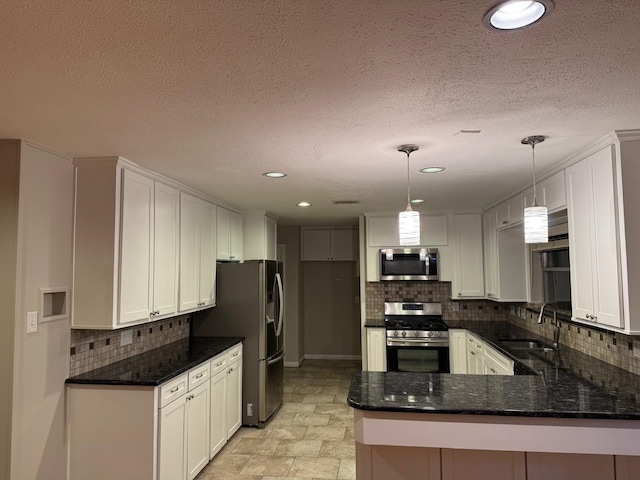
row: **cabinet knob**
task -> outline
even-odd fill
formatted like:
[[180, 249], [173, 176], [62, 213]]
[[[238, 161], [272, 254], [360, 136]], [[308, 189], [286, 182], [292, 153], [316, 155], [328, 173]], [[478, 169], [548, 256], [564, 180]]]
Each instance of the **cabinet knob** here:
[[505, 220], [501, 223], [504, 224], [508, 224], [508, 221]]

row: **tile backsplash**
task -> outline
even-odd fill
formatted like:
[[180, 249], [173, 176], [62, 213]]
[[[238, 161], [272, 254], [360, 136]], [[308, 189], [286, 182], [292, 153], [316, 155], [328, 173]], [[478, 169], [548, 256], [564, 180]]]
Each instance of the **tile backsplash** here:
[[[189, 315], [181, 315], [114, 331], [92, 330], [71, 330], [70, 367], [70, 377], [125, 359], [188, 337], [190, 320]], [[131, 332], [132, 341], [130, 345], [121, 346], [121, 336]]]
[[388, 281], [384, 282], [367, 282], [365, 294], [366, 300], [366, 320], [384, 320], [384, 302], [438, 302], [442, 304], [444, 321], [473, 320], [504, 320], [505, 306], [488, 300], [451, 300], [451, 282], [414, 281]]
[[[614, 332], [589, 327], [585, 325], [561, 320], [561, 325], [559, 343], [640, 376], [640, 358], [633, 356], [633, 340], [640, 337], [626, 335]], [[511, 305], [505, 315], [505, 319], [509, 322], [553, 341], [553, 328], [549, 317], [545, 316], [545, 321], [542, 325], [537, 323], [538, 313], [525, 308], [525, 305]]]
[[[402, 302], [438, 302], [442, 303], [444, 321], [480, 321], [485, 320], [506, 321], [553, 341], [553, 328], [548, 317], [543, 324], [537, 324], [537, 312], [527, 309], [527, 303], [516, 304], [500, 303], [488, 300], [451, 300], [451, 282], [399, 281], [366, 282], [366, 320], [384, 320], [384, 301]], [[633, 340], [640, 338], [594, 328], [568, 321], [561, 321], [560, 343], [578, 351], [640, 376], [640, 358], [633, 355]]]

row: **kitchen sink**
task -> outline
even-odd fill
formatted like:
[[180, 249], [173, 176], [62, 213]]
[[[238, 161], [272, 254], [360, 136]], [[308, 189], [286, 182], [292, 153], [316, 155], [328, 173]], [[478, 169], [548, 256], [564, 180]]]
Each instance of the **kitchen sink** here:
[[537, 340], [527, 339], [507, 339], [503, 340], [499, 340], [500, 344], [508, 348], [516, 350], [524, 350], [547, 351], [552, 351], [555, 349], [547, 344]]

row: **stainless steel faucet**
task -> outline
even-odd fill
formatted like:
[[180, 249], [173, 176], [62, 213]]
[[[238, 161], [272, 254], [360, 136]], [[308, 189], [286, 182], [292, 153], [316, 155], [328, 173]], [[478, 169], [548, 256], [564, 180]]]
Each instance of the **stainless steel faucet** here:
[[555, 306], [548, 303], [544, 303], [540, 311], [537, 321], [538, 325], [543, 323], [543, 316], [544, 312], [547, 307], [551, 308], [553, 313], [552, 325], [554, 326], [554, 336], [553, 347], [557, 348], [559, 344], [560, 327], [560, 323], [557, 317], [557, 310]]

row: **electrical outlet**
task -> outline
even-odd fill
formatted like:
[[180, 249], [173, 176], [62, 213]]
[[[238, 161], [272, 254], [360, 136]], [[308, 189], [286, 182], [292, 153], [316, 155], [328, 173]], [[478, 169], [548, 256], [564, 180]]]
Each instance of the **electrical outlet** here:
[[253, 416], [253, 404], [248, 403], [246, 406], [247, 414], [249, 417]]
[[640, 340], [633, 339], [633, 353], [634, 357], [636, 357], [640, 358]]
[[26, 321], [27, 321], [26, 328], [26, 333], [35, 333], [37, 332], [38, 322], [38, 312], [36, 311], [34, 312], [27, 312]]
[[121, 337], [120, 346], [124, 346], [129, 345], [132, 343], [132, 330], [128, 329], [130, 330], [125, 330], [121, 331]]
[[459, 304], [456, 302], [452, 302], [452, 311], [457, 312], [459, 311]]

